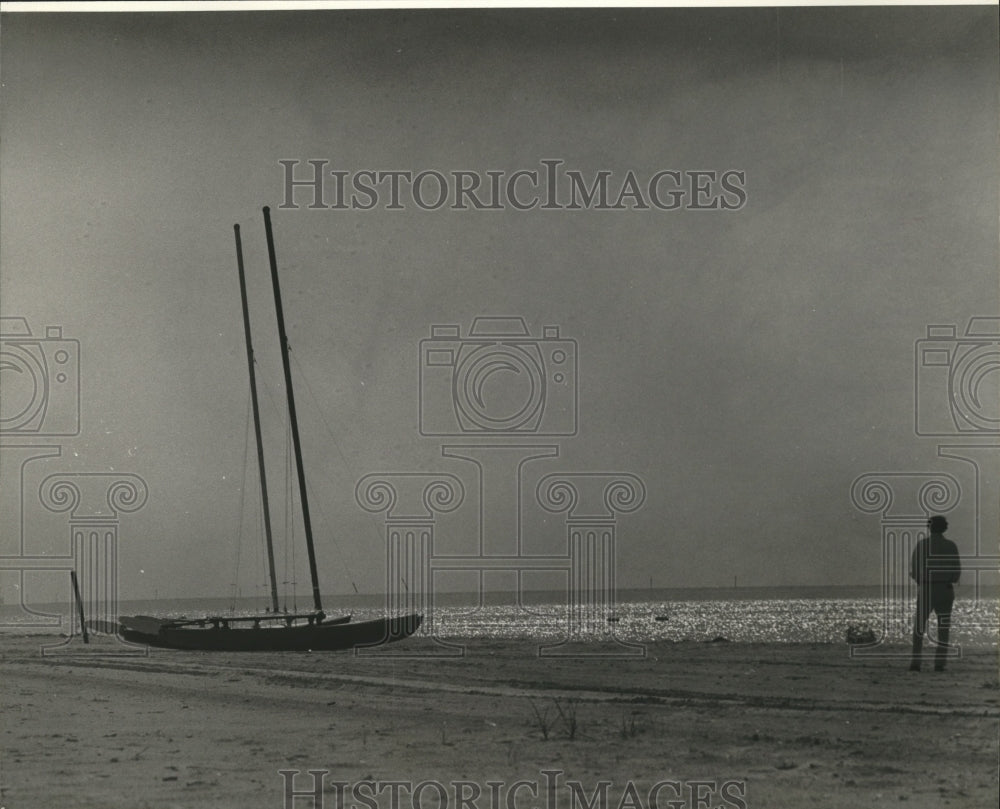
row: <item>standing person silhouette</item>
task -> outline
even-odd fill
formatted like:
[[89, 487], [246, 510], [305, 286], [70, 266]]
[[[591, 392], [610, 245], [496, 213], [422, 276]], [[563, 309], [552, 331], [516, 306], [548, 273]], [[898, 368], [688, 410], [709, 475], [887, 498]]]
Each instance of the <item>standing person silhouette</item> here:
[[921, 651], [929, 617], [932, 609], [937, 619], [937, 635], [934, 671], [943, 671], [945, 667], [954, 593], [953, 584], [959, 580], [961, 568], [957, 545], [943, 536], [948, 526], [947, 520], [942, 515], [934, 515], [927, 521], [929, 536], [919, 540], [911, 556], [910, 575], [918, 587], [917, 607], [915, 618], [910, 671], [919, 671], [921, 667]]

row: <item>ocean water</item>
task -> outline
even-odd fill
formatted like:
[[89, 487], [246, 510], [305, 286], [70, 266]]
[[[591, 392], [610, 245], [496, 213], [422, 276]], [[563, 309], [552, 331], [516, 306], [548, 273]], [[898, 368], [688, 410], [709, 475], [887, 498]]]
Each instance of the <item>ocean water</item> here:
[[[546, 605], [531, 608], [530, 612], [514, 607], [492, 606], [477, 610], [444, 609], [433, 612], [433, 631], [437, 636], [544, 639], [559, 639], [574, 630], [577, 637], [601, 639], [610, 635], [627, 641], [709, 641], [721, 638], [736, 642], [844, 642], [848, 626], [870, 627], [890, 642], [908, 642], [909, 630], [900, 615], [912, 616], [912, 608], [894, 605], [888, 610], [881, 599], [745, 599], [671, 602], [639, 602], [623, 604], [616, 609], [611, 621], [572, 615], [565, 607]], [[996, 602], [958, 605], [953, 616], [955, 642], [997, 646], [998, 609]]]
[[[729, 640], [735, 642], [844, 643], [848, 626], [869, 627], [886, 642], [907, 643], [915, 604], [911, 601], [880, 598], [877, 588], [747, 588], [718, 590], [636, 591], [623, 593], [612, 610], [575, 611], [566, 606], [564, 593], [526, 593], [519, 603], [502, 594], [489, 593], [483, 598], [462, 594], [443, 594], [426, 610], [422, 633], [441, 638], [466, 638], [536, 640], [608, 640], [612, 637], [632, 642]], [[978, 646], [997, 647], [1000, 622], [1000, 603], [994, 593], [977, 597], [958, 595], [953, 612], [953, 642]], [[225, 599], [164, 600], [121, 602], [118, 614], [142, 614], [170, 618], [260, 614], [266, 602], [258, 598], [233, 602]], [[0, 608], [0, 628], [63, 632], [68, 625], [69, 605], [41, 605], [27, 610], [8, 603]], [[384, 600], [378, 596], [327, 597], [323, 607], [329, 616], [352, 614], [357, 621], [387, 613]], [[297, 603], [285, 603], [288, 610], [308, 611], [309, 598], [300, 597]]]

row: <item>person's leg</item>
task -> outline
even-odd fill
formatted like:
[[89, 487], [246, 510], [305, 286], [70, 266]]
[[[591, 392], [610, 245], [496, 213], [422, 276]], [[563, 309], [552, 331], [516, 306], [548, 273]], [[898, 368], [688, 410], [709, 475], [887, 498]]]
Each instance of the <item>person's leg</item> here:
[[914, 622], [910, 671], [919, 671], [921, 667], [921, 657], [923, 638], [926, 628], [927, 622], [932, 606], [928, 587], [918, 587], [917, 606]]
[[932, 589], [932, 606], [937, 618], [937, 643], [935, 651], [935, 671], [944, 671], [947, 656], [950, 633], [951, 614], [954, 597], [954, 592], [951, 586], [941, 585]]

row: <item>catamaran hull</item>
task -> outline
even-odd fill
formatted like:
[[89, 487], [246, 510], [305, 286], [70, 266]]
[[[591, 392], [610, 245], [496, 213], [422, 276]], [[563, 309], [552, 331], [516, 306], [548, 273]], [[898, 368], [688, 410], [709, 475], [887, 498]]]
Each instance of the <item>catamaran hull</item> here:
[[157, 647], [183, 650], [226, 651], [240, 652], [249, 651], [334, 651], [382, 645], [404, 639], [416, 632], [422, 621], [422, 615], [411, 614], [403, 616], [356, 622], [331, 623], [284, 627], [241, 627], [233, 628], [165, 627], [154, 633], [140, 632], [122, 625], [118, 633], [125, 641]]

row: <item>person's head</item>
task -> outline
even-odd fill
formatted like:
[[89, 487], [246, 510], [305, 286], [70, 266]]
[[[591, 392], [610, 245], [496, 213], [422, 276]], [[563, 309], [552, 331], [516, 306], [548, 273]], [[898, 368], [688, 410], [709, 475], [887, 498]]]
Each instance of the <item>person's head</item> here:
[[934, 515], [928, 519], [927, 525], [931, 533], [939, 534], [944, 533], [947, 529], [948, 523], [945, 517], [940, 515]]

